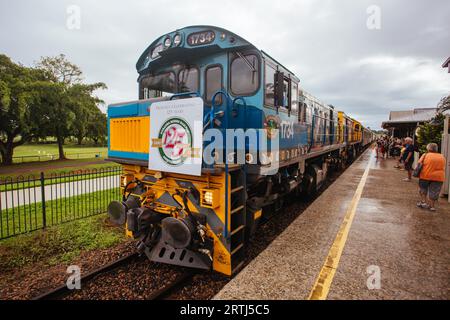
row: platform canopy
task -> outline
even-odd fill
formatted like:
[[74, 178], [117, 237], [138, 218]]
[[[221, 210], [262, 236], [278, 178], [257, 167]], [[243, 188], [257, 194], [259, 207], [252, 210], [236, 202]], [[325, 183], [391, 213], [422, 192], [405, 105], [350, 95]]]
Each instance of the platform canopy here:
[[430, 121], [436, 114], [437, 108], [416, 108], [416, 109], [401, 111], [391, 111], [389, 116], [389, 120], [382, 123], [382, 128], [389, 130], [391, 136], [402, 138], [409, 136], [414, 138], [415, 132], [417, 127], [425, 122]]
[[450, 73], [450, 56], [444, 63], [442, 66], [444, 68], [448, 68], [448, 72]]

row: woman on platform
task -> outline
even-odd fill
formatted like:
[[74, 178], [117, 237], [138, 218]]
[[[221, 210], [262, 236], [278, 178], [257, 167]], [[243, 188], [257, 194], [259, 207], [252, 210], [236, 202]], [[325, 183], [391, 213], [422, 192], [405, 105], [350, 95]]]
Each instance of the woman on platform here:
[[431, 143], [427, 145], [427, 152], [421, 157], [419, 161], [422, 165], [419, 178], [419, 190], [421, 198], [421, 201], [417, 203], [418, 207], [431, 210], [432, 211], [436, 211], [435, 206], [435, 201], [438, 200], [443, 183], [445, 179], [445, 167], [446, 161], [445, 157], [438, 152], [438, 147], [436, 143]]

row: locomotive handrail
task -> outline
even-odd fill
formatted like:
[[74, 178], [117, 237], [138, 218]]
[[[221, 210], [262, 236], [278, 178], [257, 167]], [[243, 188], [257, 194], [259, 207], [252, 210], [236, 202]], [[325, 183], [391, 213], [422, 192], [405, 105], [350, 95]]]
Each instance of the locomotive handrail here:
[[[246, 110], [247, 105], [245, 99], [241, 96], [238, 97], [234, 98], [234, 100], [232, 102], [232, 110], [235, 110], [235, 106], [237, 101], [242, 101], [244, 106], [244, 120], [243, 122], [245, 126], [246, 121]], [[245, 127], [243, 128], [246, 129]]]
[[312, 116], [312, 120], [310, 136], [310, 141], [311, 139], [308, 149], [308, 153], [310, 152], [314, 144], [314, 138], [315, 122], [315, 118], [316, 116], [313, 112]]
[[[214, 126], [214, 114], [216, 98], [218, 95], [222, 95], [226, 98], [225, 121], [225, 128], [228, 128], [228, 115], [227, 111], [231, 100], [229, 95], [225, 90], [220, 90], [214, 94], [211, 105], [210, 118], [210, 123], [212, 129]], [[228, 208], [229, 206], [228, 201], [228, 197], [225, 197], [225, 216], [224, 237], [227, 238], [228, 236]], [[229, 185], [228, 178], [229, 171], [228, 164], [228, 155], [225, 154], [225, 190], [228, 190], [228, 183]], [[226, 144], [226, 138], [225, 143], [224, 150], [227, 151]]]
[[[226, 91], [222, 90], [218, 90], [213, 96], [211, 104], [210, 117], [210, 125], [212, 129], [214, 125], [214, 111], [216, 106], [215, 101], [216, 103], [216, 98], [218, 95], [222, 95], [225, 96], [226, 100], [226, 109], [228, 109], [229, 103], [231, 99], [230, 99], [229, 95]], [[226, 123], [225, 127], [228, 128], [228, 117], [227, 115], [225, 119]]]
[[173, 94], [170, 98], [169, 100], [173, 100], [173, 98], [176, 98], [184, 96], [197, 95], [195, 96], [200, 97], [200, 94], [197, 92], [184, 92], [186, 93], [181, 93]]

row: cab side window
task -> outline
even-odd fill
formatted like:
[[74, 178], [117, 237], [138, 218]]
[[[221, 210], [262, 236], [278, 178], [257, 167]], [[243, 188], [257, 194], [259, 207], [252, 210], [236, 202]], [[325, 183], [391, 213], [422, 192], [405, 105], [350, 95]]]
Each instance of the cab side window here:
[[272, 106], [274, 106], [274, 83], [276, 70], [273, 67], [266, 63], [265, 66], [265, 105]]
[[259, 61], [257, 56], [253, 54], [242, 55], [242, 53], [232, 60], [230, 68], [230, 80], [231, 92], [235, 95], [241, 95], [246, 96], [251, 95], [255, 93], [259, 86]]

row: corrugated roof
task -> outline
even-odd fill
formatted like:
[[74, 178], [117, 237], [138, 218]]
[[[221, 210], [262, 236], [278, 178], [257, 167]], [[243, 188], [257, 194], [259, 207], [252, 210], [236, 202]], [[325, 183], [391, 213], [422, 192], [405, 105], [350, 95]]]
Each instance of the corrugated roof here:
[[450, 69], [450, 56], [444, 63], [442, 66], [444, 68], [449, 67]]
[[411, 115], [412, 115], [414, 110], [409, 110], [407, 111], [391, 111], [389, 116], [389, 120], [393, 121], [407, 117]]
[[437, 108], [416, 108], [416, 109], [405, 111], [391, 111], [389, 118], [390, 120], [383, 122], [383, 124], [404, 123], [415, 123], [428, 121], [432, 119], [436, 114]]

